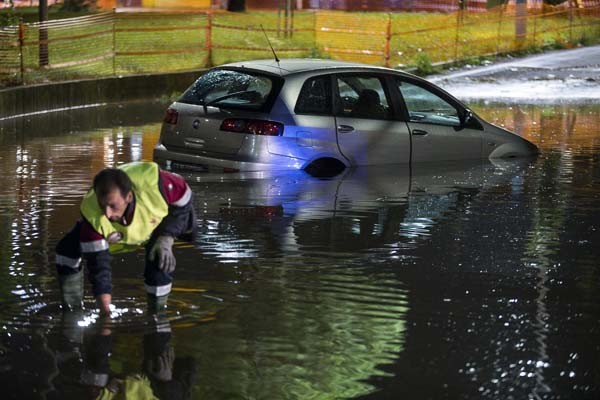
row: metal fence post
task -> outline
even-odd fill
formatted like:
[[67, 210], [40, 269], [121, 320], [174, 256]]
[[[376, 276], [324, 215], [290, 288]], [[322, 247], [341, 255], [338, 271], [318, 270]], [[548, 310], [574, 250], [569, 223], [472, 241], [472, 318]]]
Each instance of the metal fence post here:
[[211, 67], [212, 65], [212, 14], [210, 10], [207, 13], [206, 39], [207, 59], [207, 67]]
[[458, 56], [459, 38], [461, 22], [463, 17], [463, 14], [462, 5], [457, 14], [455, 42], [454, 62], [458, 62]]
[[569, 2], [569, 41], [572, 45], [573, 41], [573, 4], [570, 0]]
[[504, 13], [504, 6], [500, 6], [500, 12], [498, 28], [497, 35], [496, 46], [496, 50], [495, 55], [498, 55], [500, 52], [500, 48], [501, 34], [502, 24]]
[[23, 55], [24, 47], [24, 36], [25, 28], [22, 17], [19, 19], [18, 32], [18, 41], [19, 51], [20, 73], [20, 80], [21, 84], [25, 84], [24, 77], [24, 53]]
[[534, 48], [537, 47], [537, 41], [536, 37], [537, 33], [537, 23], [538, 15], [536, 12], [534, 16], [533, 36], [533, 46]]
[[388, 13], [387, 25], [386, 30], [386, 35], [384, 52], [385, 62], [385, 67], [389, 68], [390, 67], [390, 63], [391, 31], [391, 24], [392, 26], [391, 17], [391, 13]]
[[112, 25], [112, 56], [113, 76], [116, 76], [116, 55], [117, 57], [116, 48], [116, 23], [117, 17], [116, 8], [113, 8]]

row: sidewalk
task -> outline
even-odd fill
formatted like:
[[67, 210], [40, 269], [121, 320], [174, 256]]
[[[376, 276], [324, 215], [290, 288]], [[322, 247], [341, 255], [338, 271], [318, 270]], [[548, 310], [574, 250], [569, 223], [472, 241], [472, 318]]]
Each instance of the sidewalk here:
[[439, 85], [452, 94], [464, 100], [476, 100], [480, 99], [538, 103], [551, 102], [587, 102], [600, 103], [600, 45], [573, 49], [553, 51], [542, 54], [505, 61], [481, 67], [467, 68], [429, 77], [429, 80]]

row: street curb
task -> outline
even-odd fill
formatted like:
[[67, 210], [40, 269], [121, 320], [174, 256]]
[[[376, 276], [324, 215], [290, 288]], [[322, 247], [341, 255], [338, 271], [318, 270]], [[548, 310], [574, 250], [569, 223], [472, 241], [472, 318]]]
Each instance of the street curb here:
[[140, 100], [153, 100], [170, 97], [175, 93], [179, 94], [208, 69], [198, 69], [198, 70], [170, 73], [141, 75], [95, 79], [78, 80], [65, 82], [42, 84], [4, 89], [0, 90], [0, 120], [17, 118], [40, 113], [60, 111], [73, 108], [91, 107], [109, 103], [116, 103]]

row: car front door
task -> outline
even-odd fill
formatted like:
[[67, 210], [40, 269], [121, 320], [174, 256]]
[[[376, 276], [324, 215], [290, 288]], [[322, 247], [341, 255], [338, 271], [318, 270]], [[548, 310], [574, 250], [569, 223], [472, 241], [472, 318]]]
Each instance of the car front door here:
[[408, 124], [412, 138], [412, 162], [472, 159], [478, 159], [482, 157], [482, 128], [477, 124], [464, 124], [461, 120], [461, 114], [464, 121], [467, 110], [442, 92], [422, 82], [414, 81], [401, 77], [397, 77], [396, 82], [407, 111]]
[[383, 78], [374, 74], [341, 74], [335, 76], [334, 90], [336, 101], [335, 114], [337, 138], [340, 151], [352, 166], [408, 163], [410, 159], [410, 137], [406, 122], [395, 119]]

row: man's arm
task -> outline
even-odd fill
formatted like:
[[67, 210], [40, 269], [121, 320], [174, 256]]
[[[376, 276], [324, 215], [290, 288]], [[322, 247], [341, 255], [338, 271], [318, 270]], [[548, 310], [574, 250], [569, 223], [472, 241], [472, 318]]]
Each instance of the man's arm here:
[[82, 254], [85, 259], [88, 270], [88, 278], [92, 286], [93, 294], [94, 295], [101, 314], [106, 315], [110, 315], [110, 306], [112, 298], [111, 294], [112, 292], [111, 256], [108, 249], [108, 243], [87, 221], [83, 220], [80, 233], [80, 241]]
[[193, 200], [193, 194], [186, 182], [184, 178], [176, 174], [161, 170], [159, 174], [159, 188], [169, 207], [168, 215], [161, 221], [154, 234], [156, 236], [165, 236], [178, 237], [189, 234], [191, 239], [195, 233], [196, 224]]

